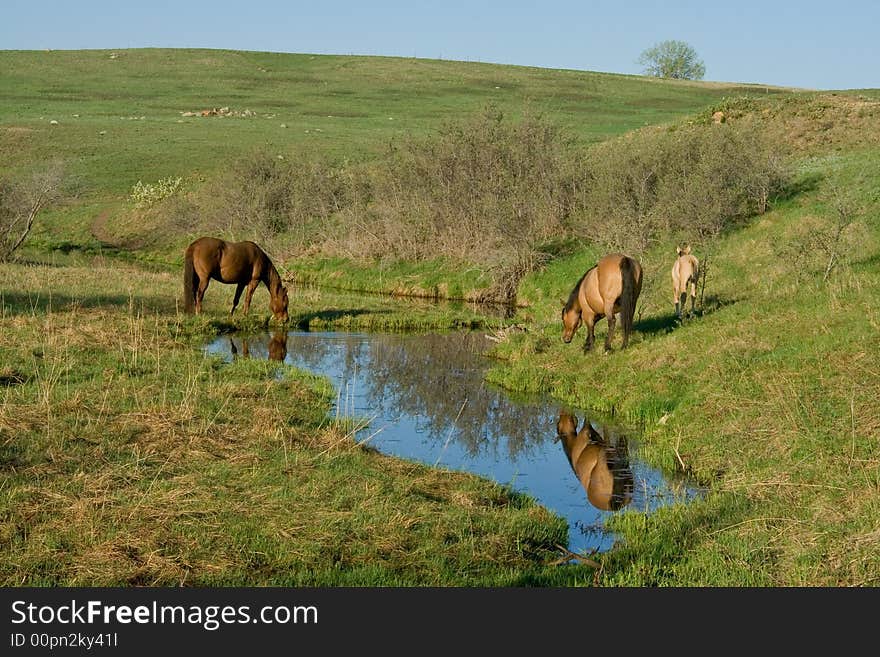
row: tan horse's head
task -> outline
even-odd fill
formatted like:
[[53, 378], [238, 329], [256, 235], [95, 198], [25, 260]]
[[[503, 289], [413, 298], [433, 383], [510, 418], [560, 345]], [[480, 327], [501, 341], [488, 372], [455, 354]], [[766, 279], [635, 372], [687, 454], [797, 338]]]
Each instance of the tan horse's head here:
[[289, 318], [288, 311], [288, 292], [286, 287], [282, 286], [278, 289], [277, 293], [272, 295], [270, 299], [270, 309], [275, 319], [281, 322], [287, 322]]
[[680, 256], [684, 255], [688, 255], [691, 253], [691, 249], [690, 245], [686, 245], [684, 248], [678, 247], [677, 248], [677, 255]]
[[582, 322], [581, 309], [575, 304], [563, 302], [562, 316], [563, 330], [562, 338], [563, 342], [567, 344], [571, 342]]

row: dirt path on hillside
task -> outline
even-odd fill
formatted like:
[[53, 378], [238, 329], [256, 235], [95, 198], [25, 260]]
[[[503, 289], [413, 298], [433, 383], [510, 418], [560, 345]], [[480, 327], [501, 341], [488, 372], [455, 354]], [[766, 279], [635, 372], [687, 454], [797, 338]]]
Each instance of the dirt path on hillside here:
[[108, 229], [108, 225], [110, 221], [114, 216], [109, 208], [99, 213], [94, 219], [90, 227], [90, 234], [104, 247], [115, 250], [132, 251], [139, 250], [145, 247], [147, 243], [146, 238], [120, 238], [112, 234]]

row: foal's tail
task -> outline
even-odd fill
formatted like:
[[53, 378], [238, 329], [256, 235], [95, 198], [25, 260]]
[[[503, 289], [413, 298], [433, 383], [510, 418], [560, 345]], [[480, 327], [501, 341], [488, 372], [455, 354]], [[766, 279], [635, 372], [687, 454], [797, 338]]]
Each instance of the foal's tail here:
[[194, 267], [192, 250], [188, 248], [185, 254], [184, 271], [184, 284], [183, 288], [184, 308], [186, 313], [193, 313], [195, 309], [195, 290], [198, 285], [198, 277], [195, 272]]
[[628, 342], [628, 338], [631, 332], [635, 310], [637, 292], [636, 291], [636, 266], [632, 258], [626, 256], [621, 259], [620, 268], [622, 283], [622, 289], [620, 297], [620, 319], [623, 332], [624, 346]]

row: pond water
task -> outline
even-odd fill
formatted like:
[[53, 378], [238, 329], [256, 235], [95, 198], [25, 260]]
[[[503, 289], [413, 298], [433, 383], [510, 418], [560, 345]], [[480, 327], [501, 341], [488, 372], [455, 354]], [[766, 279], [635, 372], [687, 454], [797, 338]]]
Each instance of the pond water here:
[[623, 507], [650, 511], [664, 504], [692, 497], [697, 491], [683, 482], [673, 482], [632, 455], [634, 440], [615, 428], [587, 418], [588, 414], [547, 398], [518, 398], [483, 381], [490, 362], [484, 355], [491, 343], [480, 331], [422, 335], [294, 331], [260, 335], [218, 337], [206, 347], [207, 351], [227, 358], [272, 358], [329, 377], [339, 394], [332, 415], [369, 420], [355, 437], [385, 453], [429, 464], [482, 475], [527, 494], [569, 521], [569, 549], [578, 553], [608, 550], [616, 539], [603, 526], [607, 517]]

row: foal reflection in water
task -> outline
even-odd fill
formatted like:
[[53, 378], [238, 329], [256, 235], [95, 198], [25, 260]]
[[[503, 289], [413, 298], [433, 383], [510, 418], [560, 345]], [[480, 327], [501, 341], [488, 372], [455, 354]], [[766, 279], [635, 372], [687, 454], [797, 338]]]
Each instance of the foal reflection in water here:
[[[287, 352], [287, 335], [286, 331], [278, 330], [271, 335], [268, 346], [268, 359], [282, 362], [286, 358]], [[235, 358], [250, 358], [250, 346], [247, 338], [241, 338], [241, 349], [240, 351], [234, 340], [231, 336], [229, 339], [231, 355]]]
[[634, 484], [633, 473], [629, 466], [626, 442], [623, 437], [619, 437], [616, 445], [610, 445], [591, 425], [588, 419], [584, 419], [583, 426], [579, 432], [577, 428], [578, 418], [567, 411], [561, 411], [557, 425], [557, 433], [573, 470], [586, 492], [589, 502], [599, 510], [614, 511], [619, 510], [631, 502]]

